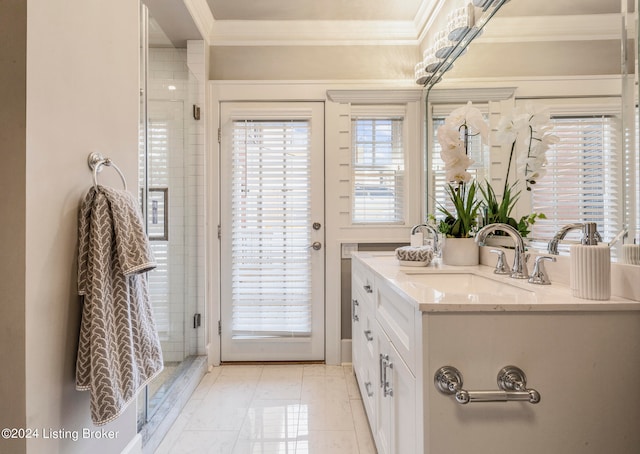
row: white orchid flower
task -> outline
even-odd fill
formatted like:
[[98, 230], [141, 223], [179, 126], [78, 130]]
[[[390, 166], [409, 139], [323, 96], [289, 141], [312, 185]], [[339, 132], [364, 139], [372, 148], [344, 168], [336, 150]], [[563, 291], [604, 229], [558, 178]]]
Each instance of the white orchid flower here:
[[473, 176], [462, 167], [455, 167], [446, 171], [445, 179], [450, 182], [465, 183], [470, 182]]
[[459, 130], [464, 126], [468, 127], [470, 135], [475, 135], [480, 134], [484, 144], [487, 142], [489, 134], [489, 127], [484, 118], [480, 110], [472, 106], [471, 100], [466, 105], [453, 110], [449, 116], [445, 120], [445, 125], [451, 129]]
[[461, 168], [465, 170], [475, 162], [472, 159], [462, 151], [452, 151], [444, 152], [444, 150], [441, 154], [441, 158], [445, 164], [445, 171], [454, 168]]
[[460, 137], [459, 131], [450, 129], [444, 125], [443, 125], [438, 128], [437, 133], [437, 138], [443, 152], [455, 151], [462, 150], [464, 153], [464, 144]]

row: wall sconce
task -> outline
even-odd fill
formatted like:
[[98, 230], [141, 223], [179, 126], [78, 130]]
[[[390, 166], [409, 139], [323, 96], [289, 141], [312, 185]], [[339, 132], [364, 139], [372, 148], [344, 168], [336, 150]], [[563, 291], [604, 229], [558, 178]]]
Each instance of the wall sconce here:
[[[493, 5], [493, 4], [498, 2], [498, 0], [473, 0], [473, 5], [480, 8], [483, 8], [483, 11], [485, 11]], [[502, 3], [505, 3], [510, 0], [507, 0]]]
[[425, 64], [424, 62], [420, 62], [415, 65], [414, 72], [415, 76], [415, 80], [417, 84], [422, 85], [427, 81], [429, 77], [426, 71], [425, 70]]
[[457, 43], [449, 39], [447, 30], [442, 30], [435, 34], [434, 50], [435, 48], [435, 56], [440, 59], [444, 59], [448, 57], [455, 47]]
[[458, 8], [449, 13], [447, 17], [447, 29], [448, 33], [447, 36], [449, 40], [456, 42], [460, 41], [475, 25], [475, 9], [473, 4], [469, 3], [466, 7]]
[[[466, 52], [468, 44], [481, 33], [484, 26], [508, 0], [473, 0], [465, 6], [454, 10], [447, 14], [447, 24], [446, 28], [435, 33], [433, 44], [423, 53], [423, 61], [417, 64], [414, 71], [416, 83], [430, 89], [433, 85], [441, 80], [444, 73], [451, 69], [455, 60]], [[476, 8], [482, 8], [482, 13], [478, 13]]]

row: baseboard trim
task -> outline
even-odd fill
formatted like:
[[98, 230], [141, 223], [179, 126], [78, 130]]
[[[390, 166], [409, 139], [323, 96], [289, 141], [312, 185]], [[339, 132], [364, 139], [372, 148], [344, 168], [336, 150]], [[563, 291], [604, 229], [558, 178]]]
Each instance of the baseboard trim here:
[[141, 433], [137, 433], [133, 439], [129, 443], [121, 452], [121, 454], [142, 454], [142, 438], [140, 434]]
[[352, 362], [352, 340], [350, 339], [342, 339], [341, 342], [341, 363], [343, 364]]

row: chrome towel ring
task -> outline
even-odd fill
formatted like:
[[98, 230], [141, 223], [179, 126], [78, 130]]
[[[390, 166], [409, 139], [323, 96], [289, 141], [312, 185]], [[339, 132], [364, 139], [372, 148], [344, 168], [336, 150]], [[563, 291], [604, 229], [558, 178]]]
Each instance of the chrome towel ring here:
[[97, 174], [102, 170], [102, 166], [107, 166], [112, 167], [116, 170], [120, 177], [122, 181], [125, 190], [127, 190], [127, 185], [126, 180], [122, 171], [118, 168], [116, 164], [112, 162], [110, 158], [105, 158], [101, 153], [97, 152], [89, 153], [88, 160], [88, 164], [89, 168], [93, 171], [93, 176], [94, 186], [98, 187]]

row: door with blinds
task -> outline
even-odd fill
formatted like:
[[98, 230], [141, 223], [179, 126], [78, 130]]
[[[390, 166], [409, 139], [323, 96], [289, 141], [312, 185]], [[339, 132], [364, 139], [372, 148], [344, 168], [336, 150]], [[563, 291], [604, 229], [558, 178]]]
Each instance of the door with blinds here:
[[221, 357], [222, 361], [299, 361], [324, 359], [324, 109], [323, 103], [221, 103]]

